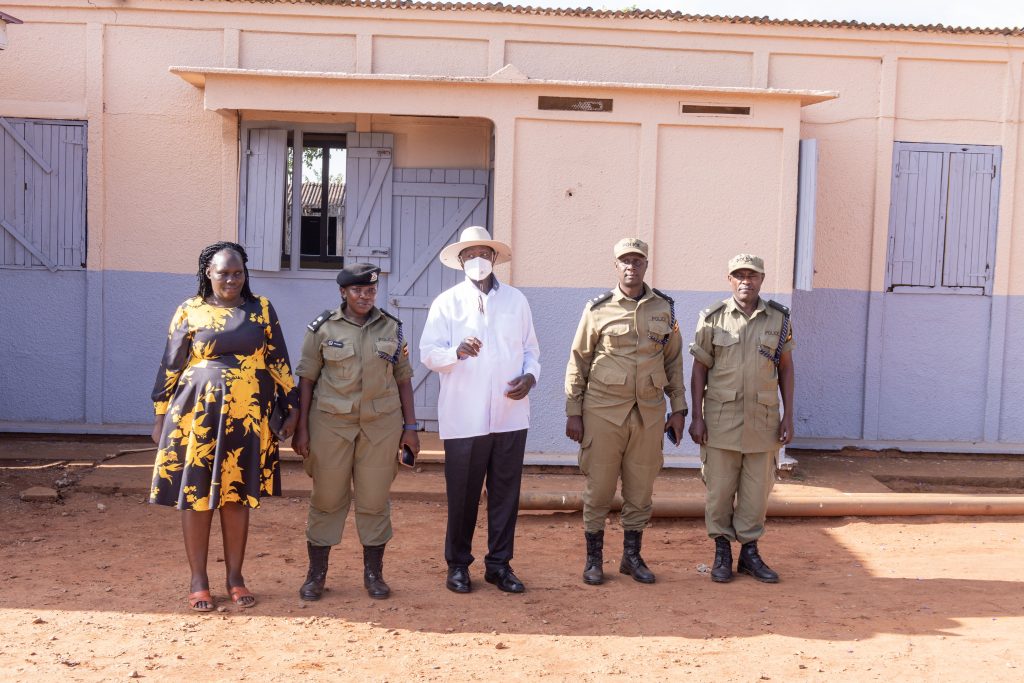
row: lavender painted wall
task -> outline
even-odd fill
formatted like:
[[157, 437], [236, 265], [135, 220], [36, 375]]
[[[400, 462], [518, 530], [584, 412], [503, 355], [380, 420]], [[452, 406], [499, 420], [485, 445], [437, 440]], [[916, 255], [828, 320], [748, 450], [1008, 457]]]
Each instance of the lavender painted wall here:
[[797, 413], [795, 430], [800, 437], [860, 439], [863, 433], [864, 376], [869, 293], [847, 290], [827, 290], [817, 289], [812, 292], [796, 291], [793, 297], [796, 374]]
[[[821, 289], [794, 294], [794, 330], [797, 341], [797, 445], [813, 446], [826, 439], [831, 446], [916, 442], [926, 445], [945, 444], [952, 449], [984, 440], [989, 332], [1006, 334], [1002, 400], [998, 414], [999, 440], [986, 443], [996, 451], [1024, 443], [1024, 402], [1016, 399], [1024, 379], [1024, 297], [997, 298], [951, 295], [897, 295]], [[84, 432], [104, 428], [144, 432], [152, 419], [149, 394], [173, 308], [195, 291], [192, 275], [119, 272], [91, 273], [101, 284], [90, 298], [84, 272], [0, 271], [0, 318], [4, 323], [0, 330], [0, 431], [29, 423]], [[537, 452], [574, 452], [574, 445], [564, 437], [564, 371], [573, 335], [585, 302], [602, 291], [598, 288], [526, 288], [521, 288], [531, 303], [542, 352], [542, 378], [532, 396], [533, 418], [528, 447]], [[337, 304], [336, 284], [331, 280], [255, 276], [253, 290], [270, 298], [279, 313], [293, 361], [297, 358], [306, 323], [320, 311]], [[691, 342], [699, 311], [728, 293], [667, 291], [674, 297], [685, 345]], [[879, 383], [865, 381], [868, 304], [871, 298], [884, 310]], [[878, 438], [872, 441], [863, 440], [865, 394], [879, 404]], [[87, 382], [87, 348], [99, 348], [98, 387]], [[993, 303], [1006, 304], [1005, 325], [993, 329], [990, 320]], [[87, 408], [94, 401], [101, 402], [101, 422], [88, 423]], [[692, 357], [684, 353], [685, 378], [689, 378]], [[668, 453], [694, 453], [693, 445], [685, 445]], [[86, 329], [95, 330], [96, 339], [88, 339]]]
[[86, 274], [81, 271], [72, 271], [0, 270], [0, 417], [0, 421], [81, 422], [85, 421], [85, 376]]
[[884, 440], [953, 441], [983, 441], [984, 428], [987, 364], [989, 347], [991, 298], [971, 295], [889, 294], [883, 296], [883, 329], [878, 438]]
[[1005, 328], [1006, 334], [1005, 354], [1003, 364], [1003, 388], [1001, 398], [1001, 412], [999, 424], [999, 441], [1024, 444], [1024, 296], [1008, 297], [1006, 304], [1007, 311]]

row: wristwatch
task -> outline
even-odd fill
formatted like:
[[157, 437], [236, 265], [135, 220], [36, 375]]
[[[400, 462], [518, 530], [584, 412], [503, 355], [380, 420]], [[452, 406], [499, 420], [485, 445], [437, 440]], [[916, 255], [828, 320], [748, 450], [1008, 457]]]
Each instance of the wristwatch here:
[[419, 422], [416, 422], [411, 424], [403, 424], [403, 431], [421, 431], [421, 426]]

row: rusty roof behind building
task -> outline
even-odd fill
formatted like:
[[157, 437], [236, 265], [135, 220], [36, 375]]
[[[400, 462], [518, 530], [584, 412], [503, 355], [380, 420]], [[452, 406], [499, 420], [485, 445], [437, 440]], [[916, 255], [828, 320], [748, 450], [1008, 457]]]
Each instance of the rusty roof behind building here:
[[850, 20], [778, 19], [768, 17], [734, 16], [690, 14], [669, 10], [614, 10], [586, 8], [549, 8], [499, 3], [425, 2], [414, 0], [191, 0], [197, 2], [246, 2], [260, 4], [326, 5], [378, 9], [403, 9], [441, 11], [474, 11], [523, 15], [609, 19], [646, 19], [711, 24], [734, 24], [801, 27], [874, 31], [892, 31], [930, 33], [1017, 36], [1024, 36], [1024, 27], [964, 27], [939, 24], [907, 24], [869, 23]]

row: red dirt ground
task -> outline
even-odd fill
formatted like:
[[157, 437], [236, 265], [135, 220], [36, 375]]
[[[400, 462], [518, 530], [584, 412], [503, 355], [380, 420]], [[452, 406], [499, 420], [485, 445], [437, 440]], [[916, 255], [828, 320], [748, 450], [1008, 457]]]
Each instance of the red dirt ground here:
[[[657, 520], [645, 535], [645, 556], [659, 580], [649, 587], [615, 573], [601, 588], [582, 585], [582, 527], [579, 513], [525, 513], [520, 520], [514, 567], [529, 589], [523, 596], [504, 595], [483, 581], [480, 563], [473, 567], [474, 593], [457, 596], [444, 589], [443, 535], [445, 514], [442, 504], [401, 500], [394, 504], [395, 537], [386, 554], [385, 574], [395, 592], [390, 600], [371, 601], [362, 589], [358, 545], [350, 519], [343, 544], [332, 556], [328, 593], [320, 603], [303, 605], [296, 596], [305, 571], [304, 500], [271, 498], [253, 515], [246, 569], [247, 583], [261, 600], [255, 609], [239, 611], [225, 599], [218, 541], [211, 550], [211, 578], [221, 612], [194, 615], [185, 608], [187, 573], [176, 511], [148, 506], [137, 497], [68, 491], [62, 504], [21, 503], [17, 492], [34, 483], [51, 484], [60, 472], [5, 473], [0, 486], [0, 679], [15, 681], [66, 680], [357, 680], [361, 681], [568, 680], [728, 681], [943, 680], [1021, 681], [1024, 677], [1024, 518], [857, 518], [772, 521], [761, 547], [767, 561], [784, 577], [780, 585], [762, 585], [745, 576], [727, 585], [713, 584], [700, 567], [711, 562], [713, 549], [698, 520]], [[622, 532], [610, 524], [605, 571], [615, 572]]]

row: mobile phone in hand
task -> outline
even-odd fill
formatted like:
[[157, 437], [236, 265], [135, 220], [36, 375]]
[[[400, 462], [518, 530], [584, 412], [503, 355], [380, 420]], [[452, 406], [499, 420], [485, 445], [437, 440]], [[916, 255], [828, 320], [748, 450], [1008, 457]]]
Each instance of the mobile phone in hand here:
[[416, 455], [408, 445], [402, 445], [398, 455], [400, 464], [409, 468], [415, 467], [416, 461]]
[[680, 443], [681, 435], [677, 434], [673, 428], [668, 424], [668, 421], [671, 416], [671, 412], [666, 415], [666, 424], [665, 431], [666, 437], [673, 445], [678, 446]]

